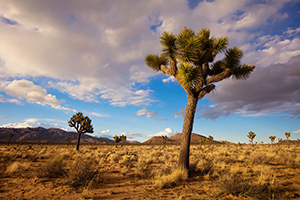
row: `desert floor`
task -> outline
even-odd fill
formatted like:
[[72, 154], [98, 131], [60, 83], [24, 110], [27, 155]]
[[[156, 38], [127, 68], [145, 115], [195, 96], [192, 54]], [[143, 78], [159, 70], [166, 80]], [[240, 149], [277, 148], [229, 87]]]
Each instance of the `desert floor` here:
[[116, 147], [112, 145], [80, 145], [80, 151], [75, 150], [75, 145], [62, 144], [58, 145], [34, 144], [12, 144], [8, 146], [3, 144], [0, 148], [0, 199], [129, 199], [300, 199], [300, 146], [272, 145], [192, 145], [190, 159], [190, 178], [186, 177], [184, 171], [176, 169], [176, 165], [178, 158], [179, 146], [173, 145], [125, 145]]

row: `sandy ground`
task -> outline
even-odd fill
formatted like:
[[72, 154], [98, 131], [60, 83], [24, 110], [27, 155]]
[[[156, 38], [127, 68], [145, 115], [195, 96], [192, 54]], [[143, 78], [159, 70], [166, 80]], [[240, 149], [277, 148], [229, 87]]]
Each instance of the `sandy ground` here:
[[[9, 146], [5, 145], [0, 145], [0, 199], [127, 199], [300, 199], [300, 147], [296, 146], [281, 146], [259, 145], [253, 147], [249, 145], [240, 146], [236, 145], [206, 145], [191, 146], [191, 169], [190, 178], [180, 179], [172, 172], [176, 167], [176, 163], [178, 158], [179, 146], [150, 146], [126, 145], [117, 147], [110, 145], [82, 145], [80, 151], [76, 151], [74, 145], [21, 145], [13, 144]], [[74, 175], [74, 171], [79, 171], [75, 164], [76, 162], [85, 167], [82, 171], [86, 174], [78, 180], [82, 184], [91, 173], [91, 178], [85, 184], [75, 187], [70, 184], [70, 179], [75, 180], [80, 175]], [[62, 167], [58, 169], [63, 173], [57, 177], [52, 177], [44, 173], [50, 171], [58, 165], [49, 165], [54, 159]], [[167, 177], [175, 178], [170, 181]]]

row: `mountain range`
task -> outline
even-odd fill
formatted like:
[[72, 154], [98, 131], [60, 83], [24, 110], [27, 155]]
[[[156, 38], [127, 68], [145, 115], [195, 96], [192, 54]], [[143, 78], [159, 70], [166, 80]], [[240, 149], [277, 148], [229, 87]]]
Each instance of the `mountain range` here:
[[[55, 128], [51, 128], [47, 129], [42, 127], [32, 128], [0, 128], [0, 142], [9, 142], [9, 134], [14, 136], [11, 138], [11, 142], [17, 142], [17, 143], [21, 142], [32, 143], [30, 142], [39, 143], [67, 143], [68, 141], [67, 137], [69, 136], [72, 143], [76, 143], [78, 135], [76, 132], [68, 132], [61, 129]], [[82, 133], [81, 138], [81, 143], [86, 143], [107, 144], [114, 143], [113, 139], [109, 139], [104, 137], [96, 137]], [[207, 137], [195, 133], [191, 133], [191, 144], [198, 144], [207, 143], [216, 144], [229, 143], [231, 142], [217, 141], [213, 140], [208, 142]], [[154, 136], [141, 144], [146, 144], [159, 145], [163, 144], [163, 138], [160, 136]], [[172, 136], [166, 140], [166, 144], [181, 144], [181, 137], [182, 133], [178, 133]], [[134, 144], [138, 144], [140, 142], [134, 141], [125, 141], [128, 143]]]
[[[78, 133], [74, 132], [68, 132], [61, 129], [55, 128], [51, 128], [47, 129], [42, 127], [39, 127], [35, 128], [0, 128], [0, 141], [3, 142], [8, 142], [9, 138], [8, 134], [14, 135], [11, 138], [11, 142], [25, 142], [30, 143], [28, 142], [49, 143], [66, 143], [68, 142], [67, 137], [70, 136], [70, 141], [73, 142], [77, 142]], [[82, 134], [81, 137], [81, 143], [113, 143], [113, 140], [107, 138], [101, 137], [94, 137], [86, 134]]]

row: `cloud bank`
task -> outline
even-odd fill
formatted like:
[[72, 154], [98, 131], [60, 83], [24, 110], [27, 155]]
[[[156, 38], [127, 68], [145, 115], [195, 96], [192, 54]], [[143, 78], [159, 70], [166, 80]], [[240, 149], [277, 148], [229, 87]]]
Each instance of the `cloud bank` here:
[[215, 119], [222, 116], [227, 116], [235, 113], [245, 116], [263, 116], [279, 114], [288, 116], [292, 118], [300, 118], [300, 70], [299, 66], [300, 60], [300, 55], [291, 58], [286, 64], [273, 64], [263, 68], [256, 68], [249, 79], [242, 81], [226, 80], [218, 85], [216, 93], [211, 95], [208, 97], [214, 105], [202, 110], [200, 117], [211, 119]]

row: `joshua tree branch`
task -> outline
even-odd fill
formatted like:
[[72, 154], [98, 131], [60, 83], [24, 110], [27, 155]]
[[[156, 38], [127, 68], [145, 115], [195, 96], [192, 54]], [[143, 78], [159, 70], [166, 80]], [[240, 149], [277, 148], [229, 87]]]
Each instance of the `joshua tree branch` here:
[[202, 89], [199, 93], [198, 98], [199, 100], [205, 95], [211, 92], [215, 87], [215, 85], [211, 84], [208, 85]]
[[164, 74], [166, 74], [170, 76], [175, 76], [176, 75], [176, 71], [178, 70], [169, 68], [167, 66], [163, 65], [161, 65], [161, 72]]
[[224, 71], [216, 75], [209, 78], [207, 78], [207, 84], [213, 83], [214, 82], [218, 82], [230, 77], [232, 74], [231, 70], [229, 69], [225, 69]]

